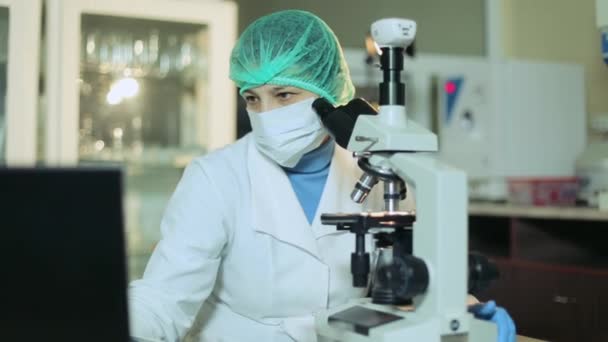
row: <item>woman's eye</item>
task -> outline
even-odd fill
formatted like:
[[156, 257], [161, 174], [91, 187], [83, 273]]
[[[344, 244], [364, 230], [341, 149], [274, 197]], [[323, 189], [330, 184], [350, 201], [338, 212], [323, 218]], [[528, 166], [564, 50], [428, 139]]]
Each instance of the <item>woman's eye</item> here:
[[245, 101], [250, 104], [255, 103], [257, 100], [258, 99], [254, 96], [245, 96]]
[[279, 98], [282, 100], [286, 100], [292, 97], [296, 93], [288, 92], [280, 92], [282, 93], [278, 93], [277, 96]]

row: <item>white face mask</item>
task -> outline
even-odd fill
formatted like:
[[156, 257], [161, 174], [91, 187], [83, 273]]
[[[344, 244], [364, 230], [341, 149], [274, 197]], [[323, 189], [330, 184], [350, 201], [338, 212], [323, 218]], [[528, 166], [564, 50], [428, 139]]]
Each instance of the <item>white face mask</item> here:
[[315, 97], [286, 106], [260, 113], [248, 112], [257, 149], [279, 164], [285, 167], [293, 167], [299, 162], [303, 155], [317, 148], [328, 134], [318, 116], [312, 107]]

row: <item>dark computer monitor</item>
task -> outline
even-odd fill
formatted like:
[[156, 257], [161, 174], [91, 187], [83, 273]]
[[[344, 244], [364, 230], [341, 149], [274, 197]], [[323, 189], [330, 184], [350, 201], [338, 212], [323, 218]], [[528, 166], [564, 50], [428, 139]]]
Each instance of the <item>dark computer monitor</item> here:
[[121, 171], [116, 169], [0, 169], [0, 340], [8, 341], [128, 341], [125, 246], [122, 209]]

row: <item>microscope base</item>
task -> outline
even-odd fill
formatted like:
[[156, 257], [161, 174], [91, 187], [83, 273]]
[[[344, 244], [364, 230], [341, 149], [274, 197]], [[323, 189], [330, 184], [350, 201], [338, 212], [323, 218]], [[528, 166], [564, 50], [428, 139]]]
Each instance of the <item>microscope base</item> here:
[[468, 332], [455, 335], [442, 335], [439, 326], [439, 318], [422, 318], [413, 311], [406, 311], [387, 306], [372, 304], [367, 298], [355, 300], [349, 303], [331, 310], [321, 312], [315, 317], [318, 342], [346, 341], [353, 342], [382, 342], [405, 341], [436, 342], [480, 342], [495, 341], [497, 337], [496, 327], [493, 323], [476, 319], [469, 313]]

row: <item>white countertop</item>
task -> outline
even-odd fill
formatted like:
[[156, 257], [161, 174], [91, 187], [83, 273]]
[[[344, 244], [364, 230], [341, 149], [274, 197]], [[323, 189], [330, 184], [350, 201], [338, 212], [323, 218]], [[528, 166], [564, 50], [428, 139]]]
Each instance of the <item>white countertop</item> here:
[[479, 202], [471, 202], [469, 205], [469, 214], [481, 216], [496, 216], [545, 219], [558, 219], [581, 220], [604, 221], [608, 222], [608, 211], [601, 211], [595, 208], [579, 207], [539, 207], [508, 204], [502, 204]]

